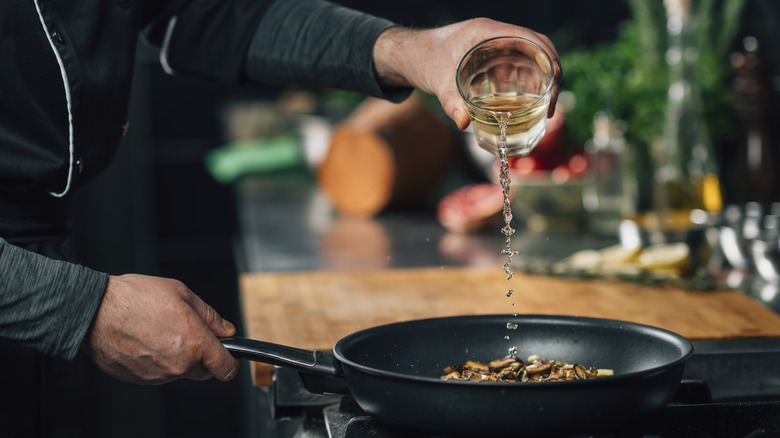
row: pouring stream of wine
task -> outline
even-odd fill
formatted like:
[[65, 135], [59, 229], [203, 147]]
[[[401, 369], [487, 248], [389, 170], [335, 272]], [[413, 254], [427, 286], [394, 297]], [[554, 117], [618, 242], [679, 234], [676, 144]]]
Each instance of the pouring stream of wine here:
[[[505, 237], [505, 248], [500, 252], [507, 257], [503, 267], [507, 277], [508, 282], [515, 276], [511, 266], [513, 256], [517, 254], [517, 250], [512, 250], [511, 245], [511, 238], [515, 231], [511, 226], [512, 214], [510, 193], [511, 181], [508, 162], [506, 133], [508, 123], [511, 113], [496, 113], [500, 128], [500, 144], [499, 148], [500, 160], [500, 182], [503, 193], [503, 208], [504, 226], [501, 231]], [[511, 346], [508, 351], [508, 355], [513, 356], [518, 352], [516, 346]], [[517, 324], [510, 321], [506, 326], [508, 330], [513, 330], [517, 329]], [[506, 295], [510, 299], [513, 294], [513, 289], [508, 289]], [[509, 339], [508, 333], [504, 338]], [[514, 316], [518, 316], [515, 310]]]

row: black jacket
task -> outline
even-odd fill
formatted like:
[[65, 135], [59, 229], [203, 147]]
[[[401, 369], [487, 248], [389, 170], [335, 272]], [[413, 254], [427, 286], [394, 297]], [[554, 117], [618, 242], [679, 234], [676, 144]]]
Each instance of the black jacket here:
[[94, 176], [110, 161], [126, 126], [126, 113], [138, 34], [145, 28], [153, 43], [160, 44], [171, 17], [177, 16], [176, 33], [190, 41], [177, 44], [176, 60], [197, 59], [210, 70], [198, 74], [234, 81], [239, 79], [247, 50], [258, 24], [270, 2], [229, 0], [170, 1], [124, 0], [77, 0], [67, 1], [35, 0], [4, 0], [0, 5], [0, 141], [3, 158], [0, 162], [0, 189], [13, 192], [43, 190], [57, 197], [65, 196]]
[[273, 2], [230, 0], [69, 0], [3, 0], [0, 4], [0, 236], [24, 244], [36, 239], [61, 235], [65, 232], [70, 194], [108, 165], [127, 126], [126, 114], [138, 35], [143, 31], [153, 44], [162, 44], [169, 21], [176, 17], [175, 50], [176, 61], [182, 63], [181, 71], [187, 71], [194, 60], [210, 68], [195, 74], [233, 81], [239, 80], [248, 47], [263, 15]]
[[[126, 113], [138, 35], [160, 48], [160, 59], [167, 71], [226, 82], [261, 81], [345, 88], [380, 97], [404, 98], [410, 90], [383, 90], [376, 82], [372, 57], [374, 40], [393, 23], [318, 0], [37, 0], [1, 0], [0, 5], [0, 339], [10, 339], [52, 355], [73, 358], [96, 310], [106, 285], [107, 276], [66, 263], [52, 263], [8, 244], [27, 245], [64, 236], [71, 194], [108, 165], [127, 126]], [[37, 301], [41, 307], [28, 305]]]

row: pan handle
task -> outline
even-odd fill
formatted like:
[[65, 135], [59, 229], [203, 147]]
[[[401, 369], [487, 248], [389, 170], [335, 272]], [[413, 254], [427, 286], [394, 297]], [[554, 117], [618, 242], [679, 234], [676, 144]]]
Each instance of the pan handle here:
[[342, 376], [341, 366], [331, 352], [306, 350], [242, 337], [232, 337], [219, 339], [233, 356], [267, 364], [290, 368], [310, 374], [333, 378], [337, 378]]
[[307, 350], [241, 337], [220, 338], [224, 346], [236, 357], [297, 370], [330, 377], [341, 377], [341, 369], [334, 358], [328, 358], [327, 352]]

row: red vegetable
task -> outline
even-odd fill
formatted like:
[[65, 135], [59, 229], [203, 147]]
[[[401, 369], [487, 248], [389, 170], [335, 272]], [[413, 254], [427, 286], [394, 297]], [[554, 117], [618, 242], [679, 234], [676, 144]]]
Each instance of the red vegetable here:
[[448, 231], [461, 233], [477, 231], [493, 223], [500, 217], [503, 206], [503, 192], [499, 184], [491, 183], [476, 183], [459, 188], [445, 196], [438, 202], [437, 217], [439, 221]]

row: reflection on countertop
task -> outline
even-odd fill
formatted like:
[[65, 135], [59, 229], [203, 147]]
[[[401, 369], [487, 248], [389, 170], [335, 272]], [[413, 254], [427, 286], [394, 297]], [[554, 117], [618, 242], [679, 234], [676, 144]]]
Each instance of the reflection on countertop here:
[[[345, 217], [335, 212], [307, 173], [282, 177], [248, 177], [236, 184], [240, 232], [236, 248], [240, 272], [256, 272], [403, 268], [429, 266], [496, 266], [499, 273], [503, 257], [500, 252], [504, 244], [504, 238], [498, 225], [492, 233], [489, 229], [481, 232], [464, 234], [450, 233], [439, 224], [434, 212], [425, 209], [402, 211], [385, 211], [373, 218], [363, 219]], [[547, 257], [564, 257], [581, 249], [600, 248], [615, 242], [614, 238], [598, 237], [580, 233], [546, 234], [520, 231], [513, 238], [512, 247], [522, 255], [541, 255]]]

